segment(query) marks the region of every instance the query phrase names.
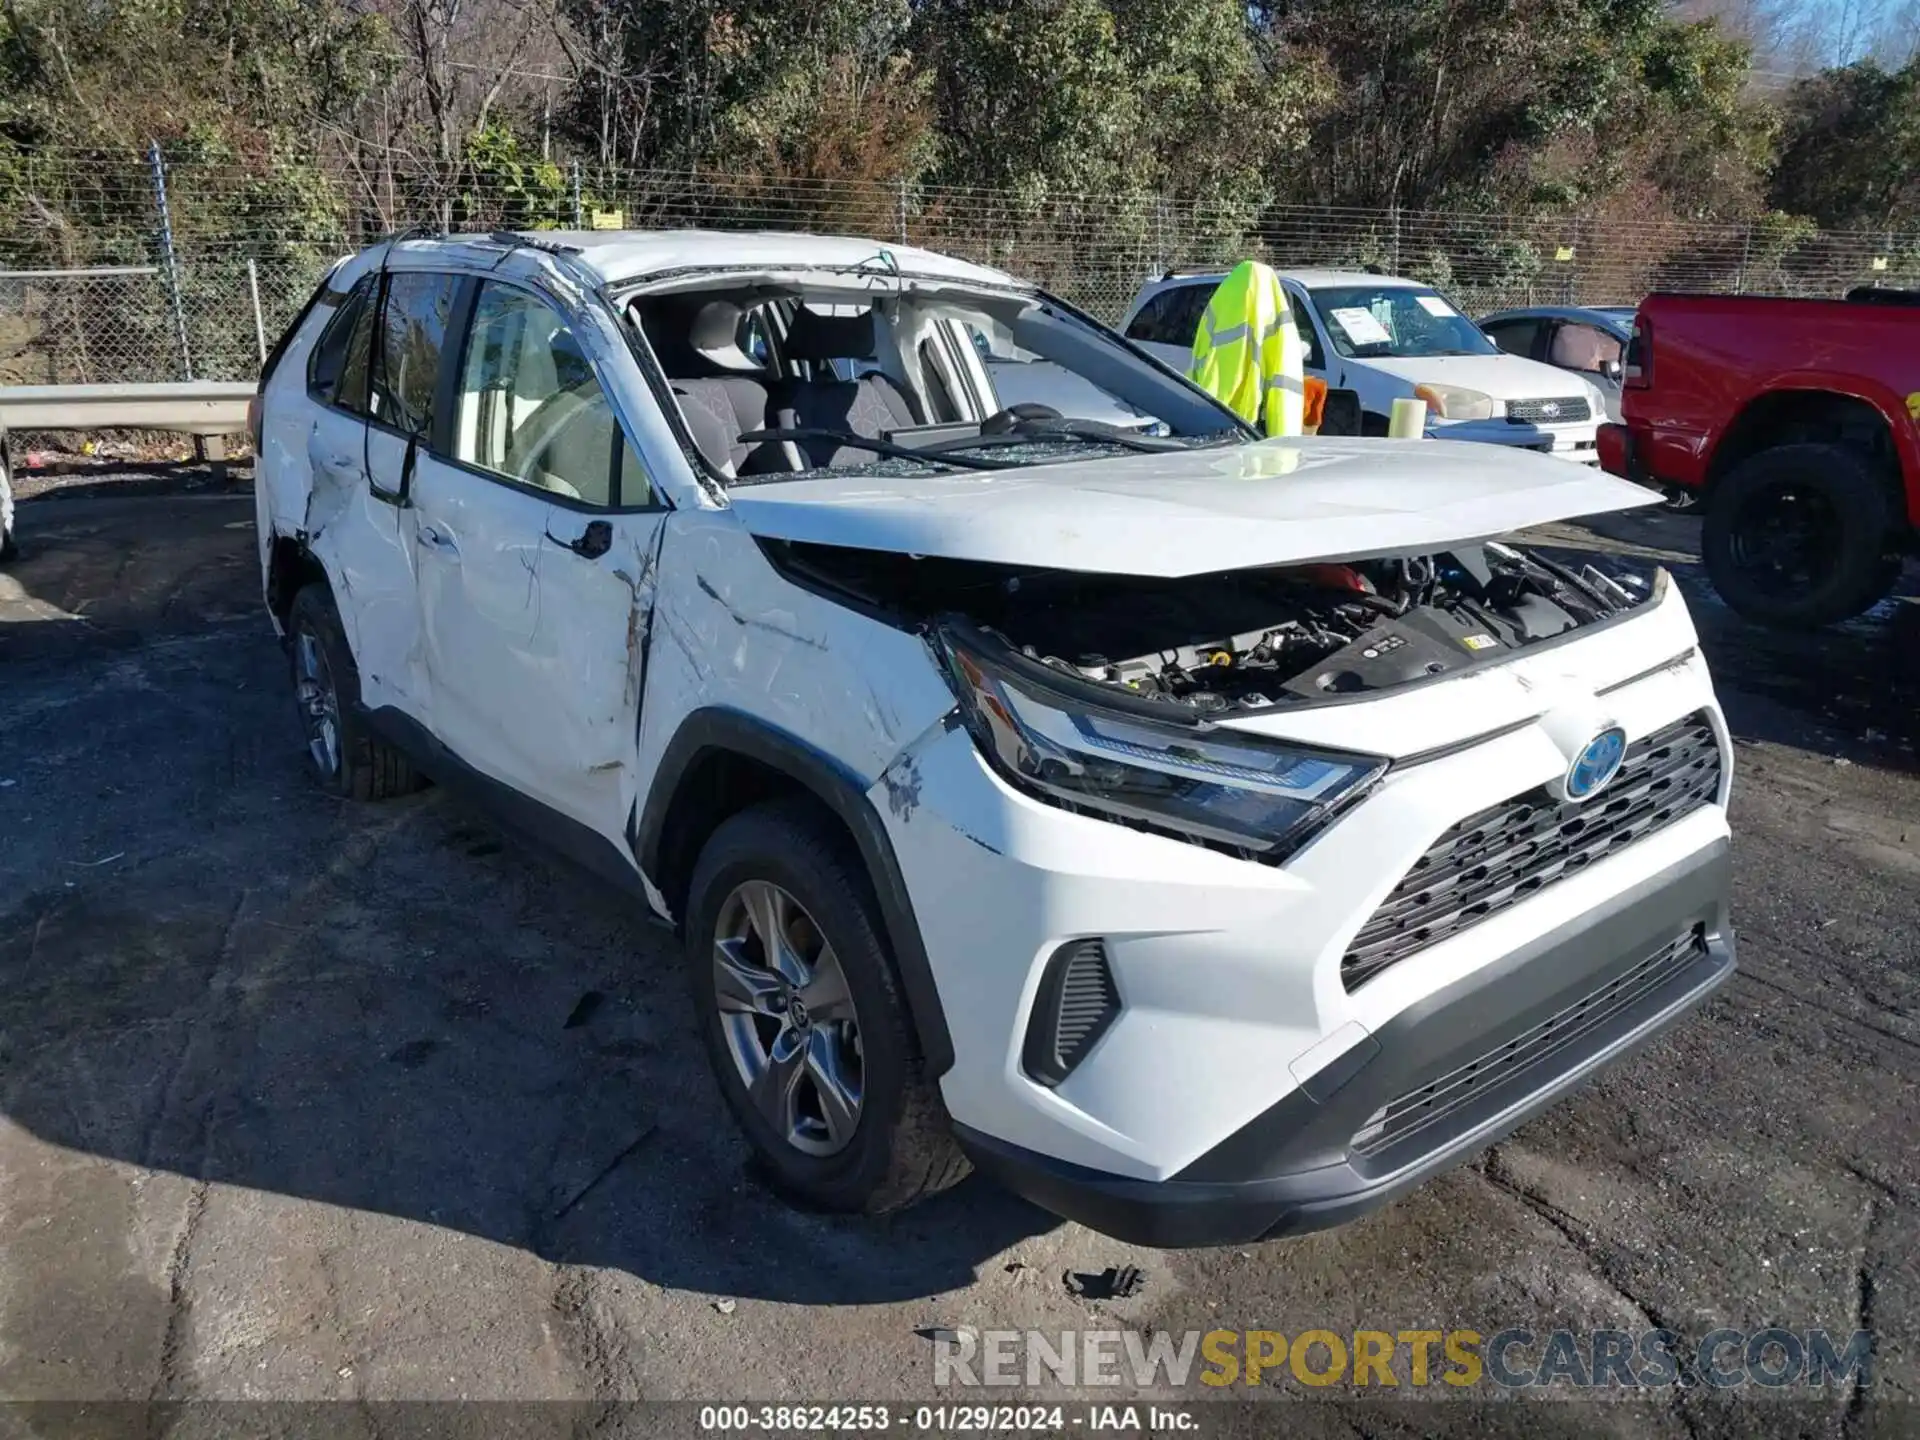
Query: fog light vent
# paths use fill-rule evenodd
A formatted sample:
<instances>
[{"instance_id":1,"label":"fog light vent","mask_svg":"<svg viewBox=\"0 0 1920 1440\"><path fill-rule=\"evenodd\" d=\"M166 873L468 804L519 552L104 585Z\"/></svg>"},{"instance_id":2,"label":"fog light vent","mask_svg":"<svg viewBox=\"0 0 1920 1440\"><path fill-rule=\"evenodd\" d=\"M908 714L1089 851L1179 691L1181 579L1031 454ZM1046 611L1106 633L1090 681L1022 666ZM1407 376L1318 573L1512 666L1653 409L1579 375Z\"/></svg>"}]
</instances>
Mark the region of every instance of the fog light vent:
<instances>
[{"instance_id":1,"label":"fog light vent","mask_svg":"<svg viewBox=\"0 0 1920 1440\"><path fill-rule=\"evenodd\" d=\"M1120 996L1103 943L1097 939L1084 939L1061 946L1048 960L1031 1016L1023 1053L1023 1067L1034 1081L1056 1087L1077 1067L1117 1017L1121 1007Z\"/></svg>"}]
</instances>

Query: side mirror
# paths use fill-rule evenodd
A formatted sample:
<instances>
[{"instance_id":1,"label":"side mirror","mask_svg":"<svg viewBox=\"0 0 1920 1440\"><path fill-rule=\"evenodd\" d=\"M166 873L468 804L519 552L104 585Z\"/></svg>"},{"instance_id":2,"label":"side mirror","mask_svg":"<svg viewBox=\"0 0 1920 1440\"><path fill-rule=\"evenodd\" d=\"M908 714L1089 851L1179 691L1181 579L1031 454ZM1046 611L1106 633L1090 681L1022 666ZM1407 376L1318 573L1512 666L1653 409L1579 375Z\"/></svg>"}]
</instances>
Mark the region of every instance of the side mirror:
<instances>
[{"instance_id":1,"label":"side mirror","mask_svg":"<svg viewBox=\"0 0 1920 1440\"><path fill-rule=\"evenodd\" d=\"M1616 383L1622 380L1624 369L1621 359L1611 359L1602 362L1600 372L1604 377Z\"/></svg>"}]
</instances>

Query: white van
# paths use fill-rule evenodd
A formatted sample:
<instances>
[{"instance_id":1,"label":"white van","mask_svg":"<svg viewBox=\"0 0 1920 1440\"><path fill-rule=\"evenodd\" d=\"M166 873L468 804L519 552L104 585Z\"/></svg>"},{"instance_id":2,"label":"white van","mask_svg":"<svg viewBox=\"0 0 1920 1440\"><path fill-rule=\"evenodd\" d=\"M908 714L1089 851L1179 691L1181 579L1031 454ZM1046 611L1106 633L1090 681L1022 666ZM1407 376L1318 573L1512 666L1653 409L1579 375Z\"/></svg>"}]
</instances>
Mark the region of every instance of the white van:
<instances>
[{"instance_id":1,"label":"white van","mask_svg":"<svg viewBox=\"0 0 1920 1440\"><path fill-rule=\"evenodd\" d=\"M1442 294L1418 281L1363 272L1328 270L1282 271L1304 347L1306 373L1359 393L1365 434L1384 434L1395 398L1421 398L1428 404L1428 433L1432 438L1487 443L1532 450L1597 466L1596 427L1605 414L1605 397L1592 383L1552 366L1504 353ZM1140 290L1120 327L1128 338L1184 373L1193 340L1206 304L1226 272L1169 273Z\"/></svg>"}]
</instances>

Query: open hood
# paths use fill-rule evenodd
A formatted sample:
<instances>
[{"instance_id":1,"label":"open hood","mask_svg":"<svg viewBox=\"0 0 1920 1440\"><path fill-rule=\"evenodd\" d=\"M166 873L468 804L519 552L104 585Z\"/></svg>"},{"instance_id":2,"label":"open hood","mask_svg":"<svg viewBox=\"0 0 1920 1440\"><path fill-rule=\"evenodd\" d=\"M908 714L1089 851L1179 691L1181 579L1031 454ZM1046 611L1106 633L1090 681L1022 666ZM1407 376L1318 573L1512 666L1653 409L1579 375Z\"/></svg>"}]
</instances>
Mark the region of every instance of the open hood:
<instances>
[{"instance_id":1,"label":"open hood","mask_svg":"<svg viewBox=\"0 0 1920 1440\"><path fill-rule=\"evenodd\" d=\"M1011 469L886 477L846 474L735 486L728 500L752 534L767 538L920 556L1146 577L1179 577L1255 567L1423 553L1496 537L1528 526L1655 503L1650 491L1567 461L1485 445L1313 437L1267 441L1230 448L1131 456Z\"/></svg>"}]
</instances>

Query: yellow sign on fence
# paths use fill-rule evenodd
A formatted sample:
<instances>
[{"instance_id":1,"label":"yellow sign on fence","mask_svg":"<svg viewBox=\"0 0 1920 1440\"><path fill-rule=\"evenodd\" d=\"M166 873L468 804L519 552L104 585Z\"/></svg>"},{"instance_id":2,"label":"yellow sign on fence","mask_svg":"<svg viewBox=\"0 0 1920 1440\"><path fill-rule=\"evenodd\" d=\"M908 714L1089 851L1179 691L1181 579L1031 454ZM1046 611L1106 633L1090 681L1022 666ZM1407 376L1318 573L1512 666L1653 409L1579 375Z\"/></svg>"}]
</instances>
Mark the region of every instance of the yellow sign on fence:
<instances>
[{"instance_id":1,"label":"yellow sign on fence","mask_svg":"<svg viewBox=\"0 0 1920 1440\"><path fill-rule=\"evenodd\" d=\"M590 228L596 230L619 230L625 228L623 210L615 210L605 211L596 209L590 212Z\"/></svg>"}]
</instances>

